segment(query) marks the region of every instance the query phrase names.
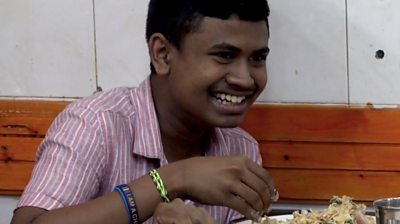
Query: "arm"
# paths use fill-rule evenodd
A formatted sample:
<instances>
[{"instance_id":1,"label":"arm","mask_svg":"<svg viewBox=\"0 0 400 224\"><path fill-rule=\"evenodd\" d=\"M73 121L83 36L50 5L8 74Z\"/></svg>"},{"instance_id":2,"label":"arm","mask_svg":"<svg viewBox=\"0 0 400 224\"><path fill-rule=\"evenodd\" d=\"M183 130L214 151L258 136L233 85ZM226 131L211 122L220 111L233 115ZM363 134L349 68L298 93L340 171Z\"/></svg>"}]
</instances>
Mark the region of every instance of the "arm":
<instances>
[{"instance_id":1,"label":"arm","mask_svg":"<svg viewBox=\"0 0 400 224\"><path fill-rule=\"evenodd\" d=\"M254 216L255 211L263 211L268 208L273 198L274 190L274 186L272 180L266 171L261 167L244 157L196 157L167 165L158 169L161 176L168 191L170 199L181 198L186 198L206 204L226 206L234 209L245 215L247 218L256 219ZM14 215L12 223L128 223L128 217L121 198L116 191L106 195L79 205L62 208L49 211L42 210L38 208L24 207L17 210ZM158 204L162 201L160 195L150 177L147 175L129 184L130 187L134 193L141 222L152 216Z\"/></svg>"},{"instance_id":2,"label":"arm","mask_svg":"<svg viewBox=\"0 0 400 224\"><path fill-rule=\"evenodd\" d=\"M112 192L106 195L79 205L66 207L49 211L35 207L22 207L16 210L13 218L12 223L129 223L128 215L126 211L125 206L120 196L117 192ZM141 221L148 219L152 214L158 204L162 201L160 195L150 177L147 175L129 184L130 187L134 193ZM167 166L160 169L166 174L173 172L174 166ZM175 191L174 183L168 183L173 196Z\"/></svg>"}]
</instances>

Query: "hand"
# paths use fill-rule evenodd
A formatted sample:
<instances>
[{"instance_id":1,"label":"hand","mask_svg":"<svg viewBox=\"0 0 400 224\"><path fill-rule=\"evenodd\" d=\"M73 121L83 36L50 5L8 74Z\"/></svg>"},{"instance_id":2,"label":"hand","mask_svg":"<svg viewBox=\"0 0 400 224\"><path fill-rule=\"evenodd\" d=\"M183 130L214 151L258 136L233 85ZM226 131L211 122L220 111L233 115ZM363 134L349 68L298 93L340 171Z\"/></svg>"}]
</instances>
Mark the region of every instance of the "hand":
<instances>
[{"instance_id":1,"label":"hand","mask_svg":"<svg viewBox=\"0 0 400 224\"><path fill-rule=\"evenodd\" d=\"M269 212L270 205L272 201L276 201L278 198L274 183L271 177L264 168L251 161L246 157L240 156L235 157L196 157L182 161L183 178L185 189L185 197L204 204L227 206L241 213L251 220L259 221L261 213Z\"/></svg>"},{"instance_id":2,"label":"hand","mask_svg":"<svg viewBox=\"0 0 400 224\"><path fill-rule=\"evenodd\" d=\"M362 212L357 210L356 212L355 210L354 217L354 218L357 224L369 224L373 222L369 221L367 217Z\"/></svg>"},{"instance_id":3,"label":"hand","mask_svg":"<svg viewBox=\"0 0 400 224\"><path fill-rule=\"evenodd\" d=\"M169 203L160 203L157 207L154 213L153 218L153 224L216 224L216 222L205 209L196 207L193 205L186 205L182 200L178 198Z\"/></svg>"}]
</instances>

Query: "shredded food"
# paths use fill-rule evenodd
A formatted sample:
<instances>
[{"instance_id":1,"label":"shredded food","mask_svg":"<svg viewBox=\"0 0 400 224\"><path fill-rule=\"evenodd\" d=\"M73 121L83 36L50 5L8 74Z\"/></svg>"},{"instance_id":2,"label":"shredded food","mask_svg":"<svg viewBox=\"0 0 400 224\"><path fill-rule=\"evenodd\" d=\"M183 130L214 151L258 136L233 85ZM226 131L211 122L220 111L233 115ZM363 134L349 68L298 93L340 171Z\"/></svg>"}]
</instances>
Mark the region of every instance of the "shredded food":
<instances>
[{"instance_id":1,"label":"shredded food","mask_svg":"<svg viewBox=\"0 0 400 224\"><path fill-rule=\"evenodd\" d=\"M331 200L329 205L327 209L319 210L307 210L295 211L293 214L293 218L285 221L279 220L272 218L266 217L260 224L376 224L375 217L371 216L367 216L365 213L366 207L364 204L357 204L353 202L351 197L345 196L342 197L334 196Z\"/></svg>"}]
</instances>

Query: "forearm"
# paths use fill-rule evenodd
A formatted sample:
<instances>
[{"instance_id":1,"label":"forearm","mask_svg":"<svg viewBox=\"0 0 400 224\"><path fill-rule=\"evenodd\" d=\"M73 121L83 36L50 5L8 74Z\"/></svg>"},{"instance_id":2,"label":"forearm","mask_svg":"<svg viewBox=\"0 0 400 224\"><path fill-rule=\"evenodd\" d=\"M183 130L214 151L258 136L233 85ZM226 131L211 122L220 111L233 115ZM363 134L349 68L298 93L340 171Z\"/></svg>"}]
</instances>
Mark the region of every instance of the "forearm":
<instances>
[{"instance_id":1,"label":"forearm","mask_svg":"<svg viewBox=\"0 0 400 224\"><path fill-rule=\"evenodd\" d=\"M19 208L16 212L12 223L32 223L36 224L45 223L94 223L98 224L105 223L129 223L128 214L123 201L118 192L113 192L82 204L48 211L35 208L34 212L30 212L28 208ZM140 220L143 222L153 215L155 209L162 199L155 185L148 174L128 184L132 191L135 198ZM158 169L161 176L168 191L170 199L174 198L181 195L182 186L179 175L179 169L173 165L169 165Z\"/></svg>"},{"instance_id":2,"label":"forearm","mask_svg":"<svg viewBox=\"0 0 400 224\"><path fill-rule=\"evenodd\" d=\"M134 195L137 204L140 217L141 220L146 220L153 215L154 211L159 203L163 201L160 195L160 193L157 189L150 176L146 175L133 183L129 185ZM168 198L171 200L184 196L184 184L181 175L182 171L178 164L173 163L171 164L157 169L164 183L164 185L168 192Z\"/></svg>"},{"instance_id":3,"label":"forearm","mask_svg":"<svg viewBox=\"0 0 400 224\"><path fill-rule=\"evenodd\" d=\"M82 204L68 207L61 208L49 211L42 214L34 219L32 223L34 224L49 223L58 223L62 224L73 223L79 224L80 223L99 223L97 224L106 223L128 223L129 221L125 207L123 202L117 192L113 192L106 195ZM14 223L20 223L19 221Z\"/></svg>"}]
</instances>

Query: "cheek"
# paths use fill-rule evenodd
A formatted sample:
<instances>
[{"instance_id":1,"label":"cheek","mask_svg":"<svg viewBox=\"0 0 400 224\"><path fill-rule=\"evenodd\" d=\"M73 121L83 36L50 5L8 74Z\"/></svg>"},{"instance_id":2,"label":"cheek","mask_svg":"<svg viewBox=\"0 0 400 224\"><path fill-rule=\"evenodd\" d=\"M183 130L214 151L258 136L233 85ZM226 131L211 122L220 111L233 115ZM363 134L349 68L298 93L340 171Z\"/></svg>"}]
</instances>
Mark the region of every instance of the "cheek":
<instances>
[{"instance_id":1,"label":"cheek","mask_svg":"<svg viewBox=\"0 0 400 224\"><path fill-rule=\"evenodd\" d=\"M265 87L267 83L267 72L265 70L261 70L263 71L259 71L254 77L254 81L255 79L256 84L261 90L262 91Z\"/></svg>"},{"instance_id":2,"label":"cheek","mask_svg":"<svg viewBox=\"0 0 400 224\"><path fill-rule=\"evenodd\" d=\"M193 77L197 77L192 79L194 85L198 87L205 87L210 86L214 84L218 81L223 78L226 73L214 65L210 64L202 64L202 66L197 67L193 73Z\"/></svg>"}]
</instances>

